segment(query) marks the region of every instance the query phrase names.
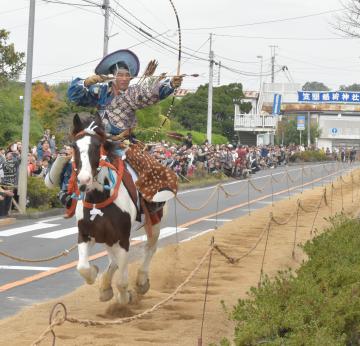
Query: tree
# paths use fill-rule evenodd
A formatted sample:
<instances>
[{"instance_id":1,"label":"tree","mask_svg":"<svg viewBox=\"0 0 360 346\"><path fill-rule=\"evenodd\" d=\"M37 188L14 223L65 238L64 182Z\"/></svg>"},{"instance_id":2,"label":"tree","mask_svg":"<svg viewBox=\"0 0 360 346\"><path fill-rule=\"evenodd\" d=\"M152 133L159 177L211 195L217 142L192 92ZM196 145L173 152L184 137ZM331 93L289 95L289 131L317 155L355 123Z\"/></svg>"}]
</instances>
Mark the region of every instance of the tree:
<instances>
[{"instance_id":1,"label":"tree","mask_svg":"<svg viewBox=\"0 0 360 346\"><path fill-rule=\"evenodd\" d=\"M307 82L303 85L302 90L305 91L329 91L330 89L325 85L321 82L313 81L311 82Z\"/></svg>"},{"instance_id":2,"label":"tree","mask_svg":"<svg viewBox=\"0 0 360 346\"><path fill-rule=\"evenodd\" d=\"M213 89L213 122L212 127L213 133L221 134L232 140L234 136L234 98L239 100L244 97L241 84L237 83L233 83L228 85L217 87ZM179 123L187 129L206 133L207 127L207 116L208 94L208 84L199 87L195 94L187 94L174 109L174 116ZM241 104L240 106L241 110L245 112L250 110L251 106L248 104Z\"/></svg>"},{"instance_id":3,"label":"tree","mask_svg":"<svg viewBox=\"0 0 360 346\"><path fill-rule=\"evenodd\" d=\"M348 86L342 85L339 87L340 92L341 91L360 91L360 84L354 83L354 84Z\"/></svg>"},{"instance_id":4,"label":"tree","mask_svg":"<svg viewBox=\"0 0 360 346\"><path fill-rule=\"evenodd\" d=\"M56 93L50 90L46 83L36 82L32 88L32 108L36 113L41 123L44 128L48 128L54 131L56 127L57 120L59 116L59 112L63 105L64 107L66 102L60 102L57 98Z\"/></svg>"},{"instance_id":5,"label":"tree","mask_svg":"<svg viewBox=\"0 0 360 346\"><path fill-rule=\"evenodd\" d=\"M342 33L352 37L359 38L360 36L360 23L359 19L360 13L360 0L347 0L342 3L345 11L342 11L342 14L336 17L337 21L334 25L336 29Z\"/></svg>"},{"instance_id":6,"label":"tree","mask_svg":"<svg viewBox=\"0 0 360 346\"><path fill-rule=\"evenodd\" d=\"M12 142L21 140L23 119L23 104L20 100L19 96L23 94L24 84L10 81L4 84L0 90L0 146L7 146ZM43 130L37 118L32 114L31 118L30 135L30 142L36 144L43 132Z\"/></svg>"},{"instance_id":7,"label":"tree","mask_svg":"<svg viewBox=\"0 0 360 346\"><path fill-rule=\"evenodd\" d=\"M280 122L278 123L276 139L277 144L282 144L287 145L292 143L296 144L300 144L300 134L298 129L297 131L297 120L296 118L284 116ZM316 124L311 124L310 131L310 141L312 144L315 143L315 138L319 137L321 133L320 127ZM308 124L307 122L305 128L302 132L302 144L307 145L307 130Z\"/></svg>"},{"instance_id":8,"label":"tree","mask_svg":"<svg viewBox=\"0 0 360 346\"><path fill-rule=\"evenodd\" d=\"M13 44L9 44L7 41L9 36L9 32L3 29L0 29L0 85L4 85L5 82L12 79L16 79L21 71L25 68L25 64L23 61L25 54L22 52L16 52Z\"/></svg>"}]
</instances>

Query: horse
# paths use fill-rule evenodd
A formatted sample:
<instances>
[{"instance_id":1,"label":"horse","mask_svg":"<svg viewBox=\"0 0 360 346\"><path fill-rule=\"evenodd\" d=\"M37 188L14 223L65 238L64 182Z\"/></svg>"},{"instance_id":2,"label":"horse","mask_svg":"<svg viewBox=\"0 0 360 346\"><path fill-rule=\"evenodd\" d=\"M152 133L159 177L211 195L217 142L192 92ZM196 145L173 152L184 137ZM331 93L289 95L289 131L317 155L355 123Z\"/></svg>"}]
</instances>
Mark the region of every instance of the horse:
<instances>
[{"instance_id":1,"label":"horse","mask_svg":"<svg viewBox=\"0 0 360 346\"><path fill-rule=\"evenodd\" d=\"M128 287L128 264L130 241L130 232L135 223L139 207L130 194L122 179L123 170L127 168L117 152L118 146L107 139L101 119L97 114L93 119L89 118L83 120L76 114L73 119L73 170L77 183L77 202L75 212L78 228L78 259L77 270L85 280L87 284L94 284L99 271L98 267L89 263L90 250L95 243L104 243L109 261L107 268L100 277L99 294L99 299L104 302L112 299L114 294L112 286L112 280L114 273L118 268L119 274L116 284L117 290L117 301L122 305L130 303L132 299L132 294ZM152 226L152 235L148 231L145 246L145 253L137 273L136 284L136 291L140 294L144 294L150 289L149 274L149 268L152 257L156 251L160 230L160 223Z\"/></svg>"}]
</instances>

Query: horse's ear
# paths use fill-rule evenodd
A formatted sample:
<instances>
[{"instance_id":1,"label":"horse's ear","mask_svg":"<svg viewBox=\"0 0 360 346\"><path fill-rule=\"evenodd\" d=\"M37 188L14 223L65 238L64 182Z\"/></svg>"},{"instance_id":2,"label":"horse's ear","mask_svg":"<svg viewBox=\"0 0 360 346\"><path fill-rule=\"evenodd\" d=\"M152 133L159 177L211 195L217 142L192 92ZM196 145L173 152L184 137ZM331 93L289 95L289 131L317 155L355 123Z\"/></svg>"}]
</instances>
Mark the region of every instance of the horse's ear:
<instances>
[{"instance_id":1,"label":"horse's ear","mask_svg":"<svg viewBox=\"0 0 360 346\"><path fill-rule=\"evenodd\" d=\"M73 133L75 134L79 133L82 129L82 123L80 118L78 114L75 114L73 120Z\"/></svg>"}]
</instances>

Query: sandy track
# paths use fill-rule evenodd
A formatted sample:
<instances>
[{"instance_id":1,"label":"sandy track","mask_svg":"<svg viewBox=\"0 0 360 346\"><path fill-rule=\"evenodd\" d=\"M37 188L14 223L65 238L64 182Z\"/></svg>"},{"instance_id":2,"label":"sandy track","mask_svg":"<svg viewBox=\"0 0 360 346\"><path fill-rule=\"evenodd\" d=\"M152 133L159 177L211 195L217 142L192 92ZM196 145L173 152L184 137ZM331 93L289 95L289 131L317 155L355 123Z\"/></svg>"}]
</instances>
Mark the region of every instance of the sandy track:
<instances>
[{"instance_id":1,"label":"sandy track","mask_svg":"<svg viewBox=\"0 0 360 346\"><path fill-rule=\"evenodd\" d=\"M158 251L152 263L150 291L127 308L121 308L113 301L101 304L98 300L97 282L94 286L83 286L72 293L59 299L36 305L21 312L15 316L0 321L0 345L30 345L48 326L49 311L56 301L63 301L72 317L96 320L115 319L140 313L156 304L173 292L194 268L207 250L212 236L219 247L232 257L239 257L249 251L256 243L268 222L271 211L277 219L284 220L296 211L297 200L300 199L305 208L315 210L325 189L319 187L315 189L254 212L249 216L242 217L212 232L177 246L169 246ZM86 327L76 324L66 323L55 328L57 339L56 345L99 345L103 346L124 345L196 345L200 330L208 261L204 265L194 278L174 300L146 317L123 325L111 326ZM264 253L266 234L252 253L235 265L227 263L223 256L213 251L209 292L203 334L203 344L207 345L211 342L219 342L223 335L232 339L234 331L233 322L229 321L220 301L230 308L236 303L239 297L244 297L251 286L257 285ZM273 223L270 229L267 250L264 262L264 272L272 276L279 270L291 267L296 268L305 257L297 246L294 258L292 258L296 213L288 224L280 226ZM340 212L343 203L345 212L358 216L360 201L360 170L353 172L355 184L351 184L351 176L344 176L344 182L337 181L331 194L331 185L327 186L327 205L323 202L316 219L316 229L321 230L328 225L327 218L336 212ZM316 212L299 211L297 243L302 243L311 238L310 231ZM136 262L130 266L130 278L134 279L137 266ZM40 345L50 345L52 337L48 336Z\"/></svg>"}]
</instances>

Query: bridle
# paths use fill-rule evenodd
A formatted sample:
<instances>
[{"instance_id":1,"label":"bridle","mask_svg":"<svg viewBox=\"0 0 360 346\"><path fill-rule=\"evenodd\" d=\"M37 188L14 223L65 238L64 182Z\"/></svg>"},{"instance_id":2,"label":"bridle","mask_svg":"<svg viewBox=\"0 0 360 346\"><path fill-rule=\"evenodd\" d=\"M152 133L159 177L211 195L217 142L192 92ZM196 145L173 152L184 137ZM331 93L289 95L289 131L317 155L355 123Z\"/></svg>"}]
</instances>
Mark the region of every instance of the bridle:
<instances>
[{"instance_id":1,"label":"bridle","mask_svg":"<svg viewBox=\"0 0 360 346\"><path fill-rule=\"evenodd\" d=\"M84 208L91 209L90 213L92 216L91 221L98 215L102 216L103 214L100 209L108 206L117 198L122 180L124 171L124 162L118 157L113 164L110 162L106 151L104 147L104 139L101 135L94 131L97 126L92 122L89 127L74 135L75 142L85 136L93 136L98 138L101 142L100 151L100 158L96 176L104 168L108 168L109 172L109 177L113 186L103 185L105 190L113 190L113 193L104 201L96 203L87 202L83 193L80 193L77 182L78 171L73 153L72 161L72 174L69 182L68 193L71 193L72 198L76 201L82 200ZM116 175L116 180L113 174L114 171Z\"/></svg>"}]
</instances>

